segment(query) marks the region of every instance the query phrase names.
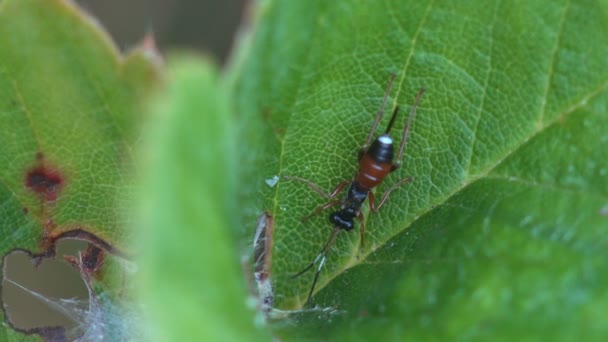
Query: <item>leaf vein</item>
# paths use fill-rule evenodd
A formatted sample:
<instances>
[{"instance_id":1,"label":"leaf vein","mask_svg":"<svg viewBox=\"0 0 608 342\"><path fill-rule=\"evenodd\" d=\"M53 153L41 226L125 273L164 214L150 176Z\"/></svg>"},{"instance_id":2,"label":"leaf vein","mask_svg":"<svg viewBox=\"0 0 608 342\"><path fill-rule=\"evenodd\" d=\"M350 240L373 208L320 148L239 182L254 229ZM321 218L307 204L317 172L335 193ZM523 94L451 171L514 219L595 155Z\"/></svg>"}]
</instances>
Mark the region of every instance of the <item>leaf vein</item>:
<instances>
[{"instance_id":1,"label":"leaf vein","mask_svg":"<svg viewBox=\"0 0 608 342\"><path fill-rule=\"evenodd\" d=\"M556 183L550 183L538 182L530 179L526 179L517 177L497 175L492 175L482 178L485 180L493 180L511 182L517 183L525 185L532 187L540 188L566 193L578 195L585 195L591 197L595 197L599 198L603 200L608 200L608 196L606 195L590 191L583 189L567 187Z\"/></svg>"},{"instance_id":2,"label":"leaf vein","mask_svg":"<svg viewBox=\"0 0 608 342\"><path fill-rule=\"evenodd\" d=\"M460 186L455 188L446 196L433 203L428 205L424 211L416 215L414 219L408 223L401 229L396 229L394 234L387 236L385 241L380 243L382 244L398 235L414 223L435 210L453 196L464 189L473 184L478 180L495 176L487 176L503 162L522 148L526 143L546 130L561 121L563 117L568 115L587 104L589 101L598 96L608 89L608 80L597 88L584 95L581 99L565 109L562 114L557 116L544 126L535 131L531 135L512 150L507 153L495 163L491 165L483 172L475 176L465 180ZM359 261L352 259L344 265L343 269L329 277L324 284L320 284L319 288L323 287L331 281L331 279L335 278L348 269L359 264L375 251L370 250L363 253L358 259Z\"/></svg>"},{"instance_id":3,"label":"leaf vein","mask_svg":"<svg viewBox=\"0 0 608 342\"><path fill-rule=\"evenodd\" d=\"M477 133L483 112L486 103L487 89L489 82L492 69L492 57L494 41L494 29L495 29L498 17L498 9L500 6L500 1L498 1L495 7L491 25L490 26L490 31L489 38L490 42L488 50L488 63L481 96L480 104L477 111L475 121L475 125L472 131L472 135L473 135L470 149L466 164L464 168L467 174L470 172L472 160L475 153L476 147L479 141L477 138Z\"/></svg>"},{"instance_id":4,"label":"leaf vein","mask_svg":"<svg viewBox=\"0 0 608 342\"><path fill-rule=\"evenodd\" d=\"M560 38L563 34L565 23L570 5L570 0L566 0L563 12L559 22L554 46L550 53L550 59L549 68L547 72L547 81L543 96L540 110L536 125L537 127L541 127L544 120L547 102L549 93L555 70L556 58L559 47L561 42Z\"/></svg>"},{"instance_id":5,"label":"leaf vein","mask_svg":"<svg viewBox=\"0 0 608 342\"><path fill-rule=\"evenodd\" d=\"M406 77L408 68L409 68L411 60L414 54L415 48L419 37L423 27L424 27L431 9L434 5L434 1L429 1L421 20L412 38L411 43L411 47L402 70L402 74L401 78L397 82L396 92L393 104L393 108L395 106L403 87ZM404 32L403 28L400 29ZM399 27L401 25L398 23Z\"/></svg>"}]
</instances>

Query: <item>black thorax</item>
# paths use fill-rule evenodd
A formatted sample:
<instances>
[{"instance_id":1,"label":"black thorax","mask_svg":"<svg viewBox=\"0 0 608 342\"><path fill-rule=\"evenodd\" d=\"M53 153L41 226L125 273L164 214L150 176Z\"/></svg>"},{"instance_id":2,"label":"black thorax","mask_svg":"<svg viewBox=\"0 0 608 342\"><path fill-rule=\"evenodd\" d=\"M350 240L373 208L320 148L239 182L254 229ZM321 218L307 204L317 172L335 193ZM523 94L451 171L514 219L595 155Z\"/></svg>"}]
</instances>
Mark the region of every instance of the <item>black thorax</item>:
<instances>
[{"instance_id":1,"label":"black thorax","mask_svg":"<svg viewBox=\"0 0 608 342\"><path fill-rule=\"evenodd\" d=\"M345 230L349 231L354 228L354 218L358 216L363 203L367 197L370 190L362 188L355 180L349 188L346 197L342 202L340 209L330 214L329 220L338 227Z\"/></svg>"}]
</instances>

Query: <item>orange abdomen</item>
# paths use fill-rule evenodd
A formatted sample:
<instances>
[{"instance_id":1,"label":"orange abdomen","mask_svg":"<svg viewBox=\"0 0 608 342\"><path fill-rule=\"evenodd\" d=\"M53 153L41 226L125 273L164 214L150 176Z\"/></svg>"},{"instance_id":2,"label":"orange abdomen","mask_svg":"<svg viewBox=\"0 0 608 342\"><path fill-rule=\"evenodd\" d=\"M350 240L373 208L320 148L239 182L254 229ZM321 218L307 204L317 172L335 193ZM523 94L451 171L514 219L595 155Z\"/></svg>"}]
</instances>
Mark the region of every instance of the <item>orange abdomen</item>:
<instances>
[{"instance_id":1,"label":"orange abdomen","mask_svg":"<svg viewBox=\"0 0 608 342\"><path fill-rule=\"evenodd\" d=\"M354 181L358 182L361 187L367 189L371 189L380 184L383 180L391 171L392 167L392 163L379 163L374 160L368 153L365 153L359 162L360 166Z\"/></svg>"}]
</instances>

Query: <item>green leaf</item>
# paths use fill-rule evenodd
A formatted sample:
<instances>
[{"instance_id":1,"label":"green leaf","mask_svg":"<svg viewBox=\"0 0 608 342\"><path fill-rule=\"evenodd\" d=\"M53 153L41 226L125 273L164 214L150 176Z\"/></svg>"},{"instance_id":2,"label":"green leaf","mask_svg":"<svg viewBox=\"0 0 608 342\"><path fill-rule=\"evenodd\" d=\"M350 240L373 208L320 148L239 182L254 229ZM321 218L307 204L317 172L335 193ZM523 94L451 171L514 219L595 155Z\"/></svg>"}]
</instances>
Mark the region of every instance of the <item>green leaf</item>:
<instances>
[{"instance_id":1,"label":"green leaf","mask_svg":"<svg viewBox=\"0 0 608 342\"><path fill-rule=\"evenodd\" d=\"M321 274L313 304L343 310L331 319L319 318L315 312L304 312L296 322L276 325L280 336L318 339L441 338L537 337L570 340L578 336L596 340L608 336L605 313L608 309L608 257L606 228L608 224L608 63L608 5L607 1L457 2L413 1L265 2L258 7L256 28L232 69L233 95L237 111L246 123L241 136L245 205L245 225L252 236L256 213L267 209L275 219L272 273L279 308L302 307L313 279L313 271L296 279L289 278L313 260L332 230L325 213L303 223L299 220L325 201L303 184L283 180L271 189L263 179L286 175L306 177L328 191L344 179L351 179L357 169L357 151L365 139L377 112L391 71L398 75L388 106L410 107L419 88L427 87L409 138L404 164L376 189L376 198L398 180L412 175L414 182L396 189L379 213L371 214L366 204L366 250L360 257L358 232L340 233ZM402 113L393 131L401 130L406 119Z\"/></svg>"},{"instance_id":2,"label":"green leaf","mask_svg":"<svg viewBox=\"0 0 608 342\"><path fill-rule=\"evenodd\" d=\"M9 251L18 248L28 250L35 254L47 252L57 239L70 235L107 243L113 252L131 253L128 243L131 233L124 229L132 193L132 182L129 176L133 165L133 149L139 134L137 124L141 118L141 100L159 82L159 72L152 49L142 47L123 58L96 23L78 10L71 2L60 0L2 0L0 4L0 234L0 254L4 256ZM4 325L0 332L0 340L23 339ZM111 274L103 281L111 281Z\"/></svg>"},{"instance_id":3,"label":"green leaf","mask_svg":"<svg viewBox=\"0 0 608 342\"><path fill-rule=\"evenodd\" d=\"M238 254L232 244L231 227L235 224L234 213L239 210L234 195L235 140L234 121L230 114L226 92L218 86L215 68L210 64L191 57L180 57L172 60L170 67L170 87L154 107L154 124L150 131L144 153L147 158L141 196L143 211L138 223L143 251L140 260L142 271L142 294L148 318L149 338L158 341L228 341L261 340L264 335L254 327L253 310L245 308L246 300L245 284Z\"/></svg>"}]
</instances>

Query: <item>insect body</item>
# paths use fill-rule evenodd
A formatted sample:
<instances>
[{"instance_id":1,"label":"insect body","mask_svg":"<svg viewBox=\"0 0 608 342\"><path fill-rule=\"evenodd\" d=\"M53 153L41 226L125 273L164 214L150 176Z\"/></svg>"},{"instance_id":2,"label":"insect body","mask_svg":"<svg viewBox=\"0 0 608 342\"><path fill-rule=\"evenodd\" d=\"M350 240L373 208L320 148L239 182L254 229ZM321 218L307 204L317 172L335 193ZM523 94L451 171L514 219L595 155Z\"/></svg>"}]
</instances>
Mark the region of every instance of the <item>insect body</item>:
<instances>
[{"instance_id":1,"label":"insect body","mask_svg":"<svg viewBox=\"0 0 608 342\"><path fill-rule=\"evenodd\" d=\"M329 220L334 226L334 230L314 261L301 271L293 276L296 277L311 269L318 261L319 263L307 301L309 301L313 293L318 277L326 259L326 252L335 240L336 236L340 230L351 231L354 227L355 218L359 218L360 228L360 248L364 249L364 236L365 230L364 219L361 208L365 200L369 198L371 212L377 212L387 199L391 192L401 185L411 182L412 178L403 179L392 185L382 196L377 205L372 189L379 185L390 173L397 169L400 165L405 148L410 126L414 118L417 106L425 90L424 88L420 89L413 105L406 125L403 131L400 145L395 163L393 140L389 134L399 110L398 105L394 110L386 130L383 134L372 141L379 123L383 116L385 107L395 78L395 74L392 74L380 109L366 141L359 151L359 168L353 180L346 180L337 185L331 193L327 194L315 184L308 180L299 177L285 176L285 179L299 181L305 183L314 191L327 198L331 201L315 209L310 215L306 216L303 221L318 214L322 211L340 205L339 209L329 214ZM350 184L344 199L333 200Z\"/></svg>"}]
</instances>

